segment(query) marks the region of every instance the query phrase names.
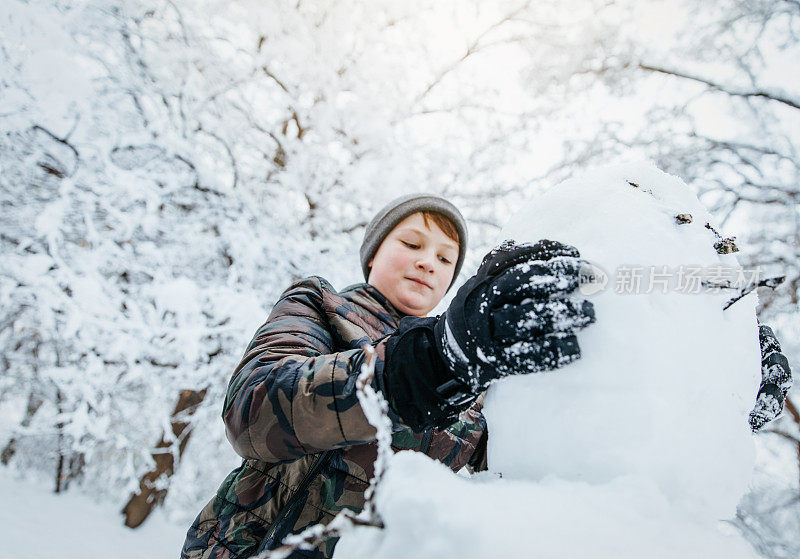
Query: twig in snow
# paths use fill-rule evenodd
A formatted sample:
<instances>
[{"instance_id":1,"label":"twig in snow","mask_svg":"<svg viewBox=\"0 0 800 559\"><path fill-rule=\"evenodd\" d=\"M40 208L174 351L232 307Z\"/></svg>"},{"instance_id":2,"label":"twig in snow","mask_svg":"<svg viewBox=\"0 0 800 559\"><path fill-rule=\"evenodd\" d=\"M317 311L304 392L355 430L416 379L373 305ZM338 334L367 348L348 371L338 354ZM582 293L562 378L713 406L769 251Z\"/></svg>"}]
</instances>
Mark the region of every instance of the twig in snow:
<instances>
[{"instance_id":1,"label":"twig in snow","mask_svg":"<svg viewBox=\"0 0 800 559\"><path fill-rule=\"evenodd\" d=\"M735 244L735 237L722 237L722 235L708 223L706 222L705 227L713 232L718 241L714 243L714 247L718 254L729 254L740 251Z\"/></svg>"},{"instance_id":2,"label":"twig in snow","mask_svg":"<svg viewBox=\"0 0 800 559\"><path fill-rule=\"evenodd\" d=\"M724 311L758 287L767 287L774 289L784 282L787 276L777 276L779 277L768 278L759 282L756 284L751 284L746 287L741 289L740 293L736 296L732 298L724 305L723 310Z\"/></svg>"}]
</instances>

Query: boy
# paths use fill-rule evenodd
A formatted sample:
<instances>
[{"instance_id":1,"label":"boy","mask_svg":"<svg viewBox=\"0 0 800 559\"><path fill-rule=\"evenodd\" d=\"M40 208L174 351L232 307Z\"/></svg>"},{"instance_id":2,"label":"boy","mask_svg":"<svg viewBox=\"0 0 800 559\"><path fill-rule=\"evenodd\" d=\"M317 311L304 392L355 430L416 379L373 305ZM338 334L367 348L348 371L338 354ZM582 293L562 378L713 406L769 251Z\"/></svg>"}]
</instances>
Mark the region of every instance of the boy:
<instances>
[{"instance_id":1,"label":"boy","mask_svg":"<svg viewBox=\"0 0 800 559\"><path fill-rule=\"evenodd\" d=\"M519 287L524 279L503 272L515 264L532 259L544 261L539 273L550 272L554 280L570 272L577 286L577 251L561 245L509 247L491 253L478 273L459 292L446 316L425 318L452 285L462 265L467 247L467 226L460 212L445 199L428 195L409 195L390 202L368 225L360 253L365 282L338 292L325 280L315 276L297 282L284 293L248 347L231 380L223 412L229 439L245 460L227 479L190 528L181 557L243 558L277 546L284 537L318 522L327 523L341 508L362 509L376 454L375 431L365 418L355 395L355 380L364 357L362 345L371 342L377 353L375 384L389 400L394 427L394 450L411 449L426 453L457 471L466 465L481 469L485 461L485 422L477 398L489 381L516 366L535 365L537 369L552 368L579 356L573 332L556 332L543 321L538 332L527 332L530 338L543 341L527 354L515 355L516 363L496 361L496 366L480 361L475 357L499 355L491 345L509 345L526 331L508 326L526 311L508 312L494 326L503 339L493 340L486 326L491 315L478 309L494 303L497 280ZM497 303L508 308L535 294L502 286L510 295ZM589 305L570 308L582 326L594 319ZM547 260L560 253L573 265L570 269L547 269ZM297 552L296 557L330 557L335 541L314 552ZM476 325L468 338L465 330L479 319L484 324ZM469 366L472 359L483 366Z\"/></svg>"},{"instance_id":2,"label":"boy","mask_svg":"<svg viewBox=\"0 0 800 559\"><path fill-rule=\"evenodd\" d=\"M505 243L487 255L476 274L462 286L442 317L426 317L452 285L462 265L467 245L466 223L458 210L445 199L429 195L409 195L390 202L368 225L360 253L365 282L338 292L320 276L303 279L286 290L248 347L231 380L223 411L229 440L245 460L225 481L191 526L182 551L182 558L244 558L278 546L284 537L317 523L328 523L343 507L361 511L376 455L375 431L365 418L355 394L355 381L364 358L363 344L370 343L377 352L374 384L387 398L394 427L393 448L420 451L457 471L463 467L485 469L486 427L479 396L491 381L503 375L557 368L581 356L575 333L595 320L592 304L573 297L579 280L580 258L576 249L549 240L526 246ZM335 540L312 551L296 551L291 557L331 557Z\"/></svg>"}]
</instances>

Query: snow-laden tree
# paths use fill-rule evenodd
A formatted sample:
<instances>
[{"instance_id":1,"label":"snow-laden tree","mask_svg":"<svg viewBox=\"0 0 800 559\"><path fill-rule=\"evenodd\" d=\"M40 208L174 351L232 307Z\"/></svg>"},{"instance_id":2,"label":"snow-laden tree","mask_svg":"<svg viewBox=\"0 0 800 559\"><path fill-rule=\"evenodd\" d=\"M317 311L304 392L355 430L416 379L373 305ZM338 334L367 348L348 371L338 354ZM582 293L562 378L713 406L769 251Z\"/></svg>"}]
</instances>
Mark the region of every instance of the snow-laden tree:
<instances>
[{"instance_id":1,"label":"snow-laden tree","mask_svg":"<svg viewBox=\"0 0 800 559\"><path fill-rule=\"evenodd\" d=\"M356 252L365 223L390 197L421 190L447 193L472 219L473 246L481 246L500 223L505 196L521 186L513 170L527 147L505 142L531 125L514 111L539 109L527 101L503 110L497 84L503 73L481 56L514 43L503 32L521 12L512 2L462 10L463 3L342 2L324 7L313 3L275 2L57 1L11 2L1 17L4 32L0 156L3 211L0 338L3 349L2 405L8 411L2 444L3 463L56 474L58 490L75 477L88 488L122 502L144 473L160 466L150 452L171 454L166 474L185 447L188 454L172 485L175 509L188 518L236 460L225 442L218 416L224 390L235 359L280 292L296 277L321 273L340 287L361 279ZM170 482L164 475L153 486L159 499ZM202 432L196 444L183 447L191 431ZM187 390L193 405L180 405Z\"/></svg>"},{"instance_id":2,"label":"snow-laden tree","mask_svg":"<svg viewBox=\"0 0 800 559\"><path fill-rule=\"evenodd\" d=\"M142 66L131 62L129 18L121 16L120 6L92 2L55 4L14 2L4 16L9 39L3 51L4 132L0 142L3 208L2 335L4 352L3 401L25 400L20 422L3 444L3 462L57 471L56 488L78 474L99 491L125 491L148 461L154 438L168 420L178 389L213 386L230 352L239 347L243 312L261 304L252 291L237 289L231 247L250 230L237 226L229 216L246 215L247 206L240 198L224 196L225 176L202 162L217 159L215 151L182 138L174 129L159 89L145 87ZM255 242L254 250L269 250L269 244Z\"/></svg>"}]
</instances>

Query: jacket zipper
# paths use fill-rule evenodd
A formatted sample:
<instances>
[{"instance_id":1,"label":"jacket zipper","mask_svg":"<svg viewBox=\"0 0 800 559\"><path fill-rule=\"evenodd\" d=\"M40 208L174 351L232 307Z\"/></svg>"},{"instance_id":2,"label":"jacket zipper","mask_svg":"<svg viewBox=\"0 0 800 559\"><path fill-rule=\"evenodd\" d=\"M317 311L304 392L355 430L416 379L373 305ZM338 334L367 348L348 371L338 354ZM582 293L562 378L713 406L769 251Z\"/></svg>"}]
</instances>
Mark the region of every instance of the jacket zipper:
<instances>
[{"instance_id":1,"label":"jacket zipper","mask_svg":"<svg viewBox=\"0 0 800 559\"><path fill-rule=\"evenodd\" d=\"M273 536L275 531L296 502L305 491L312 480L320 471L334 451L330 450L321 454L306 474L294 493L287 502L273 521L263 540L266 544ZM258 551L265 551L260 545Z\"/></svg>"}]
</instances>

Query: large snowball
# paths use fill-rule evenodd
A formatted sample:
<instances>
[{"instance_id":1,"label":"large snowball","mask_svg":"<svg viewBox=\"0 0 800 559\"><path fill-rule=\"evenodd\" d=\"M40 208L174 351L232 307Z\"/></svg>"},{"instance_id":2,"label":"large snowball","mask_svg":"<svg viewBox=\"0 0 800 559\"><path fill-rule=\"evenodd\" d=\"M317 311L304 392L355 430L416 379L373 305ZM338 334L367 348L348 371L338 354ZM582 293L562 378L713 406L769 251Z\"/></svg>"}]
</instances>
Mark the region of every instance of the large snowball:
<instances>
[{"instance_id":1,"label":"large snowball","mask_svg":"<svg viewBox=\"0 0 800 559\"><path fill-rule=\"evenodd\" d=\"M564 479L599 484L627 474L651 478L669 498L711 518L731 518L753 470L754 448L746 417L758 389L760 362L754 294L723 311L724 304L735 292L729 289L714 293L678 285L679 274L700 269L710 282L720 267L739 268L733 256L717 254L715 233L705 226L713 220L685 183L646 164L594 171L561 184L533 200L510 220L501 235L521 242L549 238L576 246L582 256L606 272L609 284L592 297L598 321L579 334L583 359L555 372L509 378L490 387L484 409L489 425L489 468L506 476L535 480L554 475ZM676 221L677 214L691 214L691 223ZM638 292L632 279L637 271L642 276Z\"/></svg>"}]
</instances>

